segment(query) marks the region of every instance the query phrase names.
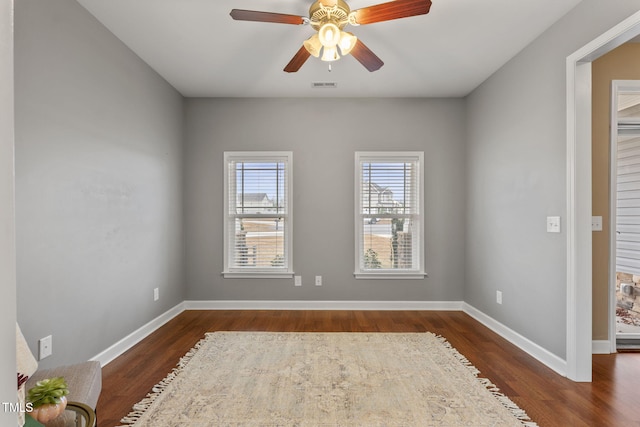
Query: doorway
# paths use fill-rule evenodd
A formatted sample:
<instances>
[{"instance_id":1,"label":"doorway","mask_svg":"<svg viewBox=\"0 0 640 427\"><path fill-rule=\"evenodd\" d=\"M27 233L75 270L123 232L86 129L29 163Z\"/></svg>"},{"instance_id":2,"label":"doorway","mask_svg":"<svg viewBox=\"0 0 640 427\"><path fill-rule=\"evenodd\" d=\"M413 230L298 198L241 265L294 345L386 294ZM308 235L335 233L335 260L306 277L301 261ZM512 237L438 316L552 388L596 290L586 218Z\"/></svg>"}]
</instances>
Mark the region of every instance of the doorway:
<instances>
[{"instance_id":1,"label":"doorway","mask_svg":"<svg viewBox=\"0 0 640 427\"><path fill-rule=\"evenodd\" d=\"M611 97L611 173L610 177L611 189L610 208L611 222L611 266L610 295L611 331L615 331L615 343L616 349L640 348L640 80L614 80L612 84Z\"/></svg>"},{"instance_id":2,"label":"doorway","mask_svg":"<svg viewBox=\"0 0 640 427\"><path fill-rule=\"evenodd\" d=\"M566 125L567 129L567 300L567 377L575 381L591 382L592 374L592 353L593 349L592 332L592 238L591 133L591 103L592 99L591 70L592 61L640 34L640 12L637 12L567 57L566 91L567 107ZM611 347L615 347L614 333L609 334Z\"/></svg>"}]
</instances>

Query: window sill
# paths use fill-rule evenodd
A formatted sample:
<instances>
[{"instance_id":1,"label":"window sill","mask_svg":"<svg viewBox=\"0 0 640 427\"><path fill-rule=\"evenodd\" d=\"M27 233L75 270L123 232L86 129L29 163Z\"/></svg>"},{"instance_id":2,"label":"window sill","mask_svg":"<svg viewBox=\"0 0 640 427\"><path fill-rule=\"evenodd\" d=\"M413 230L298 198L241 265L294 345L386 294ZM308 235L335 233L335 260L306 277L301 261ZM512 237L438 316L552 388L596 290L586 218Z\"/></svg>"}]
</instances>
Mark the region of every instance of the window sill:
<instances>
[{"instance_id":1,"label":"window sill","mask_svg":"<svg viewBox=\"0 0 640 427\"><path fill-rule=\"evenodd\" d=\"M261 271L259 272L223 272L222 274L223 278L228 279L290 279L294 277L295 272L271 272Z\"/></svg>"},{"instance_id":2,"label":"window sill","mask_svg":"<svg viewBox=\"0 0 640 427\"><path fill-rule=\"evenodd\" d=\"M429 276L425 273L421 272L399 273L384 272L378 273L371 273L356 272L354 275L356 279L382 279L387 280L391 279L396 280L396 279L411 280L421 280Z\"/></svg>"}]
</instances>

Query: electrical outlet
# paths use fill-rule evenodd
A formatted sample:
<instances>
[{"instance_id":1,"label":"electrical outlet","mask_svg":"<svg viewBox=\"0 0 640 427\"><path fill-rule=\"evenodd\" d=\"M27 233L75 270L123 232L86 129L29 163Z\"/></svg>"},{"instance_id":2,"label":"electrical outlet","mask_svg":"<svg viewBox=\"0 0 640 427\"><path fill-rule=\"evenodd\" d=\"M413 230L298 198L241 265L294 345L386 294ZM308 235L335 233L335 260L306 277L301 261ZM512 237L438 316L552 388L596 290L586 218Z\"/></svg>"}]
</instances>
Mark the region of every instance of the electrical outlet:
<instances>
[{"instance_id":1,"label":"electrical outlet","mask_svg":"<svg viewBox=\"0 0 640 427\"><path fill-rule=\"evenodd\" d=\"M159 288L154 288L154 301L158 301L159 299Z\"/></svg>"},{"instance_id":2,"label":"electrical outlet","mask_svg":"<svg viewBox=\"0 0 640 427\"><path fill-rule=\"evenodd\" d=\"M547 232L552 233L560 233L561 231L561 224L560 226L561 218L558 216L551 216L547 217Z\"/></svg>"},{"instance_id":3,"label":"electrical outlet","mask_svg":"<svg viewBox=\"0 0 640 427\"><path fill-rule=\"evenodd\" d=\"M294 277L294 286L298 286L296 287L302 286L302 280L301 276L297 275L295 276Z\"/></svg>"},{"instance_id":4,"label":"electrical outlet","mask_svg":"<svg viewBox=\"0 0 640 427\"><path fill-rule=\"evenodd\" d=\"M498 304L502 304L502 293L501 291L497 291L496 296L496 301Z\"/></svg>"},{"instance_id":5,"label":"electrical outlet","mask_svg":"<svg viewBox=\"0 0 640 427\"><path fill-rule=\"evenodd\" d=\"M48 336L43 338L39 340L39 360L41 360L52 355L52 336L50 335Z\"/></svg>"},{"instance_id":6,"label":"electrical outlet","mask_svg":"<svg viewBox=\"0 0 640 427\"><path fill-rule=\"evenodd\" d=\"M315 286L322 286L322 276L315 276Z\"/></svg>"}]
</instances>

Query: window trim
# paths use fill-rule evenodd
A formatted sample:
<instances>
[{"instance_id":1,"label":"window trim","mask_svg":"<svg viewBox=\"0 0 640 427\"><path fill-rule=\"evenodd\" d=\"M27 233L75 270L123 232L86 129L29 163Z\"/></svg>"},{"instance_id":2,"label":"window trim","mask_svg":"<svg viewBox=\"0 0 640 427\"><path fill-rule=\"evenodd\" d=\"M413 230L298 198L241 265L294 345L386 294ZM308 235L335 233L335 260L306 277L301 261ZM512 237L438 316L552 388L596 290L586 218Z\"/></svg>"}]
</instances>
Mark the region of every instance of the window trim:
<instances>
[{"instance_id":1,"label":"window trim","mask_svg":"<svg viewBox=\"0 0 640 427\"><path fill-rule=\"evenodd\" d=\"M223 182L223 223L223 260L224 264L222 274L223 278L293 278L294 274L293 265L292 235L293 225L293 201L292 197L293 151L224 151ZM284 233L285 257L287 264L287 269L253 268L230 268L230 246L229 232L230 220L229 203L230 199L229 190L229 165L231 161L265 162L272 161L286 162L285 176L286 186L286 212L281 215L286 217ZM256 217L271 217L267 214L249 214Z\"/></svg>"},{"instance_id":2,"label":"window trim","mask_svg":"<svg viewBox=\"0 0 640 427\"><path fill-rule=\"evenodd\" d=\"M412 151L368 152L360 151L355 153L355 170L354 189L355 201L354 205L355 243L355 268L354 275L356 279L405 279L416 280L423 279L428 276L425 270L425 253L424 232L425 228L424 205L424 151ZM413 269L396 270L392 269L382 269L378 271L366 270L361 269L360 260L364 249L363 244L362 195L362 171L361 166L363 161L377 161L381 162L390 161L404 161L417 161L418 166L417 191L418 200L417 205L418 210L417 219L419 223L418 242L419 254L417 258L419 265Z\"/></svg>"}]
</instances>

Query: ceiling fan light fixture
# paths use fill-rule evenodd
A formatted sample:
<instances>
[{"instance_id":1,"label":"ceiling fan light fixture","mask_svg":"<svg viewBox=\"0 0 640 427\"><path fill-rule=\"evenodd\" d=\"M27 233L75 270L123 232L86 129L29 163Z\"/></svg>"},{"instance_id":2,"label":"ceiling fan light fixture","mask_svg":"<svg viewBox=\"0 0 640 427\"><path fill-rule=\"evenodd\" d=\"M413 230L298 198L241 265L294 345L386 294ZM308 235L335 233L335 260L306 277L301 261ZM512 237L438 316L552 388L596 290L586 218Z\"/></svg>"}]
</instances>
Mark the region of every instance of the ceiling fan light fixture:
<instances>
[{"instance_id":1,"label":"ceiling fan light fixture","mask_svg":"<svg viewBox=\"0 0 640 427\"><path fill-rule=\"evenodd\" d=\"M303 44L305 48L311 55L315 57L319 57L322 47L322 45L319 39L318 34L315 34L303 42Z\"/></svg>"},{"instance_id":2,"label":"ceiling fan light fixture","mask_svg":"<svg viewBox=\"0 0 640 427\"><path fill-rule=\"evenodd\" d=\"M342 31L339 43L340 50L343 55L348 55L355 46L357 42L357 37L351 33Z\"/></svg>"},{"instance_id":3,"label":"ceiling fan light fixture","mask_svg":"<svg viewBox=\"0 0 640 427\"><path fill-rule=\"evenodd\" d=\"M334 47L340 42L341 34L341 30L337 25L332 22L327 22L321 26L318 32L319 39L321 43L325 48L330 47L328 48Z\"/></svg>"},{"instance_id":4,"label":"ceiling fan light fixture","mask_svg":"<svg viewBox=\"0 0 640 427\"><path fill-rule=\"evenodd\" d=\"M335 61L339 59L340 57L338 53L337 49L335 46L331 47L326 47L326 45L323 49L323 54L321 58L322 61L329 62Z\"/></svg>"}]
</instances>

